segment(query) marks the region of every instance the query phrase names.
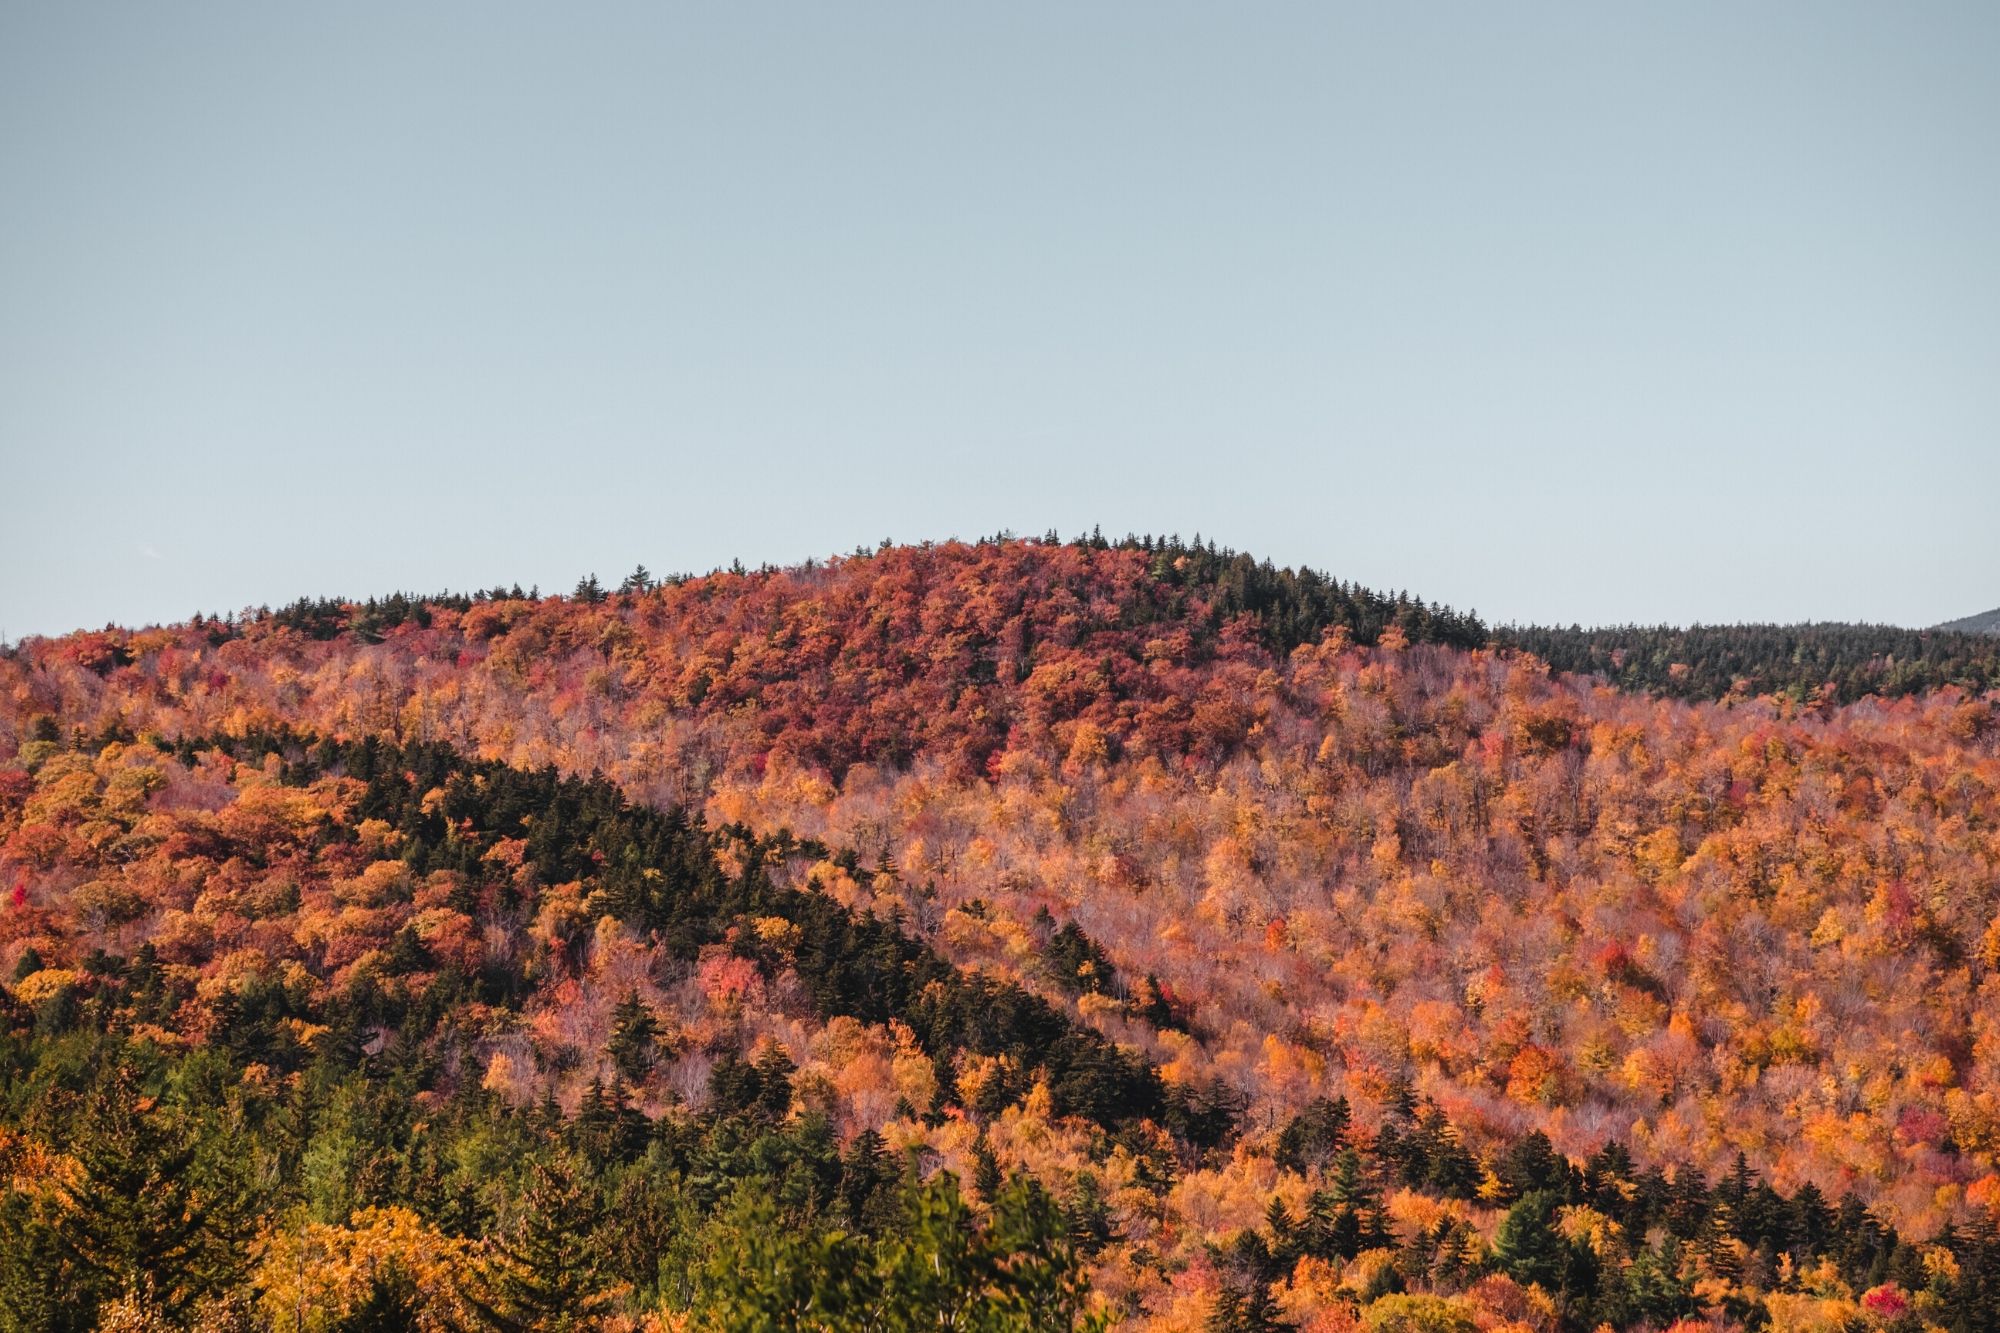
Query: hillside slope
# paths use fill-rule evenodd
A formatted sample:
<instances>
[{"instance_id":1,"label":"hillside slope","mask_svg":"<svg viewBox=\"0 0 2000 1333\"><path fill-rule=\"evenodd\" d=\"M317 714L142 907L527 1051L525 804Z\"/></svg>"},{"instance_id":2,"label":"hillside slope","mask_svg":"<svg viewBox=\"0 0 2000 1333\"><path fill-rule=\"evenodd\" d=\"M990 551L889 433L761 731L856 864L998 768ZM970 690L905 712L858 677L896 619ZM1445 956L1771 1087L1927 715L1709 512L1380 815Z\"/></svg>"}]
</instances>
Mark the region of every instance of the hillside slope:
<instances>
[{"instance_id":1,"label":"hillside slope","mask_svg":"<svg viewBox=\"0 0 2000 1333\"><path fill-rule=\"evenodd\" d=\"M952 968L1021 986L1158 1077L1162 1099L1132 1112L1177 1142L1177 1178L1113 1207L1092 1277L1120 1312L1166 1325L1261 1285L1204 1250L1250 1232L1281 1242L1272 1199L1298 1212L1333 1161L1280 1160L1335 1100L1378 1188L1414 1190L1392 1210L1401 1240L1446 1220L1503 1256L1497 1205L1528 1206L1503 1167L1540 1133L1580 1174L1551 1178L1557 1197L1584 1207L1584 1165L1620 1153L1662 1182L1762 1177L1786 1199L1852 1197L1912 1236L1979 1220L1999 1198L2000 734L1992 701L1947 688L1889 702L1686 701L1619 693L1483 642L1477 623L1419 604L1288 585L1200 552L1009 542L886 550L809 568L713 576L598 596L298 608L262 619L31 641L0 661L0 753L22 752L0 865L20 886L0 925L0 966L16 974L29 949L58 971L168 929L219 940L200 882L230 864L92 889L160 797L138 791L132 827L106 823L85 790L111 792L133 737L196 747L290 733L452 747L483 762L602 775L644 806L685 806L754 840L788 834L851 853L787 872L835 904L895 922ZM617 984L592 981L530 1003L521 1042L473 1049L505 1097L583 1106L593 1069L560 1052L600 1048ZM890 1123L954 1161L925 1112L1055 1117L1072 1107L1014 1063L983 1073L929 1051L938 1107L829 1104L841 1134ZM1708 1279L1760 1291L1785 1284L1765 1223L1697 1221ZM1393 1147L1422 1122L1471 1153L1471 1178L1398 1175ZM355 959L402 946L383 904L334 896ZM826 1019L780 1001L758 1031L803 1066ZM538 900L583 947L602 906L580 893ZM1015 1164L1073 1190L1094 1150ZM240 769L172 790L219 809ZM489 951L520 924L461 907ZM304 898L272 907L272 929L296 939ZM658 1074L697 1106L712 1093L686 1071ZM315 954L307 970L332 986L343 963ZM211 977L229 952L181 964ZM1888 1276L1869 1259L1848 1286ZM57 757L87 757L90 781Z\"/></svg>"},{"instance_id":2,"label":"hillside slope","mask_svg":"<svg viewBox=\"0 0 2000 1333\"><path fill-rule=\"evenodd\" d=\"M2000 634L2000 608L1986 612L1966 617L1939 625L1937 630L1973 634Z\"/></svg>"}]
</instances>

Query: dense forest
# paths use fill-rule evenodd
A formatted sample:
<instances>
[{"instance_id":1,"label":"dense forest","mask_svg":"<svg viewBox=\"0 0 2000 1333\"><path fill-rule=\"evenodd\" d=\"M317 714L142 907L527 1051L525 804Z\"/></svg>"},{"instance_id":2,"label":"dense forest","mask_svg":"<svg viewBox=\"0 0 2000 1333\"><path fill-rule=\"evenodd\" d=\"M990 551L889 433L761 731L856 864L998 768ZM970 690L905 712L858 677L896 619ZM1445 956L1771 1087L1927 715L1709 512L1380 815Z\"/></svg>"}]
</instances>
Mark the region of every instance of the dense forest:
<instances>
[{"instance_id":1,"label":"dense forest","mask_svg":"<svg viewBox=\"0 0 2000 1333\"><path fill-rule=\"evenodd\" d=\"M1538 656L1557 670L1599 675L1617 686L1691 699L1753 698L1762 695L1782 695L1799 702L1851 702L1870 695L1896 698L1952 685L1977 693L2000 686L2000 636L1953 629L1918 630L1855 624L1802 624L1671 627L1628 626L1597 628L1506 627L1497 633L1500 641Z\"/></svg>"},{"instance_id":2,"label":"dense forest","mask_svg":"<svg viewBox=\"0 0 2000 1333\"><path fill-rule=\"evenodd\" d=\"M0 1317L8 1327L1555 1329L1994 1327L2000 1162L2000 709L1967 679L1886 692L1626 689L1558 670L1465 615L1172 539L887 546L813 565L524 592L306 603L267 613L26 641L0 658L0 1057L5 1059Z\"/></svg>"},{"instance_id":3,"label":"dense forest","mask_svg":"<svg viewBox=\"0 0 2000 1333\"><path fill-rule=\"evenodd\" d=\"M1797 702L1851 702L1867 696L1899 697L1952 685L1977 693L2000 685L2000 611L1925 630L1847 623L1568 627L1507 625L1489 629L1478 617L1401 592L1382 593L1305 568L1283 568L1196 538L1128 536L1114 543L1095 532L1068 543L1082 550L1138 552L1146 557L1148 575L1170 593L1168 607L1139 613L1175 616L1173 596L1198 599L1204 614L1190 629L1209 637L1239 618L1252 622L1266 647L1278 657L1341 628L1357 643L1373 644L1393 625L1405 640L1474 649L1496 644L1531 653L1557 670L1600 676L1621 688L1702 701L1780 695ZM248 616L327 640L347 632L371 642L406 622L426 625L433 608L466 611L477 601L537 600L516 585L464 594L393 594L360 602L339 598L302 599L281 609L257 608ZM593 575L577 583L573 598L587 604L650 591L661 584L642 565L610 591ZM217 640L234 631L234 620L209 622ZM980 544L998 546L1015 540L1003 533ZM1062 544L1052 532L1039 540L1044 547ZM694 581L684 574L663 581L674 586ZM780 573L767 565L760 577Z\"/></svg>"}]
</instances>

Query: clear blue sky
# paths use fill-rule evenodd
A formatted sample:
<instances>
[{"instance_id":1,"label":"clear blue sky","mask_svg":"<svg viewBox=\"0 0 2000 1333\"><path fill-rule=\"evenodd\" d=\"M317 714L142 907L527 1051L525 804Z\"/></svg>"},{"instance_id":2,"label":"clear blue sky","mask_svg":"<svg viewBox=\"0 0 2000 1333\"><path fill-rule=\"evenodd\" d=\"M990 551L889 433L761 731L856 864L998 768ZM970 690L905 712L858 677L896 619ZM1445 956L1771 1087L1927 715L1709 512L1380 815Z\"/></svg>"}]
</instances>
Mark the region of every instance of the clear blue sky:
<instances>
[{"instance_id":1,"label":"clear blue sky","mask_svg":"<svg viewBox=\"0 0 2000 1333\"><path fill-rule=\"evenodd\" d=\"M1176 530L1516 620L1864 618L1926 624L2000 602L2000 4L1253 5L112 5L7 1L0 27L0 633L158 620L314 594L539 582L805 558L868 543L1014 530Z\"/></svg>"}]
</instances>

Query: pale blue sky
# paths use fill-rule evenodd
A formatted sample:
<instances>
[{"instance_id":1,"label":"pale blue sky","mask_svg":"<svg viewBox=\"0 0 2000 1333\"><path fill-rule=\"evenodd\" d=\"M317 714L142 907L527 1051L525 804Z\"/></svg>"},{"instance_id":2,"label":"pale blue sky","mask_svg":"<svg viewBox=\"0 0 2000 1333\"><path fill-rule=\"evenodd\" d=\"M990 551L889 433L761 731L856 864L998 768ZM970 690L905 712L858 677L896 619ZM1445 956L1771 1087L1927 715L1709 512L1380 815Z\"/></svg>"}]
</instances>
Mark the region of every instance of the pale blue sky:
<instances>
[{"instance_id":1,"label":"pale blue sky","mask_svg":"<svg viewBox=\"0 0 2000 1333\"><path fill-rule=\"evenodd\" d=\"M0 633L20 635L328 594L537 582L817 556L867 543L996 531L1176 530L1516 620L1869 618L1923 624L2000 602L2000 4L1327 5L110 5L1 1L0 20Z\"/></svg>"}]
</instances>

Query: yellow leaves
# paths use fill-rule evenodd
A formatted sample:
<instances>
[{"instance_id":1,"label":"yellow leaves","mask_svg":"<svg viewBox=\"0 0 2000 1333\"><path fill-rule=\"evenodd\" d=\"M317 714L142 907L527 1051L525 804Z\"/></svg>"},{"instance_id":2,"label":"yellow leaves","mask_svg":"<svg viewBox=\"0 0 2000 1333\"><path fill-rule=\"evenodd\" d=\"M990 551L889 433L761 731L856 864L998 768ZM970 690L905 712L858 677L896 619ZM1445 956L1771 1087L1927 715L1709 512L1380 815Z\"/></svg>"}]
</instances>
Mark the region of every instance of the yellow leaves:
<instances>
[{"instance_id":1,"label":"yellow leaves","mask_svg":"<svg viewBox=\"0 0 2000 1333\"><path fill-rule=\"evenodd\" d=\"M97 810L99 803L99 781L90 759L79 753L61 752L50 755L35 773L35 793L23 804L22 819L23 824L43 823L58 826L76 823Z\"/></svg>"},{"instance_id":2,"label":"yellow leaves","mask_svg":"<svg viewBox=\"0 0 2000 1333\"><path fill-rule=\"evenodd\" d=\"M1481 1327L1475 1320L1470 1306L1458 1298L1399 1293L1385 1296L1368 1306L1363 1315L1363 1327L1370 1333L1473 1333Z\"/></svg>"},{"instance_id":3,"label":"yellow leaves","mask_svg":"<svg viewBox=\"0 0 2000 1333\"><path fill-rule=\"evenodd\" d=\"M540 906L534 921L529 928L529 936L549 950L556 951L581 934L588 918L583 905L583 887L579 881L570 881L550 888L543 893Z\"/></svg>"},{"instance_id":4,"label":"yellow leaves","mask_svg":"<svg viewBox=\"0 0 2000 1333\"><path fill-rule=\"evenodd\" d=\"M1012 1060L1004 1056L986 1056L964 1051L957 1062L955 1081L958 1101L966 1107L976 1107L1005 1082L1012 1067Z\"/></svg>"},{"instance_id":5,"label":"yellow leaves","mask_svg":"<svg viewBox=\"0 0 2000 1333\"><path fill-rule=\"evenodd\" d=\"M788 958L801 941L804 934L800 927L783 917L767 916L754 919L752 923L753 932L762 945Z\"/></svg>"},{"instance_id":6,"label":"yellow leaves","mask_svg":"<svg viewBox=\"0 0 2000 1333\"><path fill-rule=\"evenodd\" d=\"M532 1071L505 1051L491 1055L480 1086L506 1099L517 1101L522 1100L528 1085L528 1076Z\"/></svg>"},{"instance_id":7,"label":"yellow leaves","mask_svg":"<svg viewBox=\"0 0 2000 1333\"><path fill-rule=\"evenodd\" d=\"M1638 872L1650 881L1657 883L1679 870L1684 860L1680 836L1676 829L1662 827L1640 838L1633 848L1633 859Z\"/></svg>"},{"instance_id":8,"label":"yellow leaves","mask_svg":"<svg viewBox=\"0 0 2000 1333\"><path fill-rule=\"evenodd\" d=\"M265 953L256 949L241 949L231 951L211 963L197 986L196 993L201 999L212 1001L226 994L239 991L271 970L271 961Z\"/></svg>"},{"instance_id":9,"label":"yellow leaves","mask_svg":"<svg viewBox=\"0 0 2000 1333\"><path fill-rule=\"evenodd\" d=\"M892 1021L889 1026L894 1052L891 1061L891 1073L896 1093L921 1113L931 1107L938 1092L935 1064L918 1043L912 1030L900 1021Z\"/></svg>"},{"instance_id":10,"label":"yellow leaves","mask_svg":"<svg viewBox=\"0 0 2000 1333\"><path fill-rule=\"evenodd\" d=\"M1773 1292L1764 1297L1765 1308L1771 1316L1770 1333L1843 1333L1862 1324L1863 1316L1859 1306L1849 1299L1801 1293Z\"/></svg>"},{"instance_id":11,"label":"yellow leaves","mask_svg":"<svg viewBox=\"0 0 2000 1333\"><path fill-rule=\"evenodd\" d=\"M1924 1268L1933 1285L1941 1286L1956 1283L1960 1276L1960 1265L1955 1255L1943 1246L1932 1245L1922 1248L1921 1255Z\"/></svg>"},{"instance_id":12,"label":"yellow leaves","mask_svg":"<svg viewBox=\"0 0 2000 1333\"><path fill-rule=\"evenodd\" d=\"M338 1328L374 1296L378 1285L408 1297L414 1307L412 1327L419 1333L441 1333L473 1325L476 1311L470 1296L490 1272L490 1263L482 1248L469 1241L450 1237L426 1225L413 1211L393 1207L358 1210L344 1227L308 1222L270 1232L259 1242L256 1281L263 1309L274 1326L310 1333Z\"/></svg>"},{"instance_id":13,"label":"yellow leaves","mask_svg":"<svg viewBox=\"0 0 2000 1333\"><path fill-rule=\"evenodd\" d=\"M289 1018L282 1021L281 1025L287 1029L301 1046L309 1050L314 1049L319 1038L331 1030L329 1025L312 1023L296 1018Z\"/></svg>"},{"instance_id":14,"label":"yellow leaves","mask_svg":"<svg viewBox=\"0 0 2000 1333\"><path fill-rule=\"evenodd\" d=\"M1274 1285L1273 1294L1280 1311L1293 1326L1307 1326L1324 1312L1345 1311L1348 1306L1341 1289L1341 1265L1307 1255L1299 1260L1287 1278Z\"/></svg>"},{"instance_id":15,"label":"yellow leaves","mask_svg":"<svg viewBox=\"0 0 2000 1333\"><path fill-rule=\"evenodd\" d=\"M1623 1249L1623 1228L1613 1220L1595 1209L1578 1204L1561 1207L1558 1214L1558 1230L1568 1241L1585 1243L1600 1260L1611 1259L1621 1254Z\"/></svg>"},{"instance_id":16,"label":"yellow leaves","mask_svg":"<svg viewBox=\"0 0 2000 1333\"><path fill-rule=\"evenodd\" d=\"M1072 731L1072 738L1063 767L1063 774L1072 780L1082 777L1106 762L1109 756L1108 738L1101 728L1089 720L1078 721Z\"/></svg>"},{"instance_id":17,"label":"yellow leaves","mask_svg":"<svg viewBox=\"0 0 2000 1333\"><path fill-rule=\"evenodd\" d=\"M381 857L393 855L394 851L403 841L403 835L384 820L377 818L370 818L362 821L356 830L357 841L363 850L374 856Z\"/></svg>"},{"instance_id":18,"label":"yellow leaves","mask_svg":"<svg viewBox=\"0 0 2000 1333\"><path fill-rule=\"evenodd\" d=\"M1124 1007L1123 1003L1108 995L1098 992L1086 992L1078 996L1076 1003L1079 1015L1087 1020L1096 1017L1117 1015L1123 1011Z\"/></svg>"},{"instance_id":19,"label":"yellow leaves","mask_svg":"<svg viewBox=\"0 0 2000 1333\"><path fill-rule=\"evenodd\" d=\"M56 968L43 968L27 975L15 983L13 993L16 1001L29 1006L38 1005L79 984L84 975L76 970Z\"/></svg>"},{"instance_id":20,"label":"yellow leaves","mask_svg":"<svg viewBox=\"0 0 2000 1333\"><path fill-rule=\"evenodd\" d=\"M39 1139L0 1127L0 1178L14 1191L30 1194L59 1190L76 1185L81 1168L74 1159L55 1150Z\"/></svg>"},{"instance_id":21,"label":"yellow leaves","mask_svg":"<svg viewBox=\"0 0 2000 1333\"><path fill-rule=\"evenodd\" d=\"M1264 1037L1261 1070L1267 1087L1300 1093L1319 1087L1327 1076L1327 1064L1324 1056L1317 1051L1273 1033Z\"/></svg>"},{"instance_id":22,"label":"yellow leaves","mask_svg":"<svg viewBox=\"0 0 2000 1333\"><path fill-rule=\"evenodd\" d=\"M511 870L517 869L524 863L527 847L527 840L518 838L499 838L482 855L482 860Z\"/></svg>"},{"instance_id":23,"label":"yellow leaves","mask_svg":"<svg viewBox=\"0 0 2000 1333\"><path fill-rule=\"evenodd\" d=\"M2000 916L1996 916L1983 933L1977 949L1977 956L1982 964L1989 969L2000 969Z\"/></svg>"},{"instance_id":24,"label":"yellow leaves","mask_svg":"<svg viewBox=\"0 0 2000 1333\"><path fill-rule=\"evenodd\" d=\"M1024 1120L1046 1124L1054 1119L1054 1106L1052 1093L1046 1081L1038 1078L1022 1101L1021 1107Z\"/></svg>"},{"instance_id":25,"label":"yellow leaves","mask_svg":"<svg viewBox=\"0 0 2000 1333\"><path fill-rule=\"evenodd\" d=\"M319 790L266 784L238 787L236 800L218 815L218 825L233 836L249 841L303 840L330 814Z\"/></svg>"},{"instance_id":26,"label":"yellow leaves","mask_svg":"<svg viewBox=\"0 0 2000 1333\"><path fill-rule=\"evenodd\" d=\"M860 884L845 870L828 859L814 864L807 873L807 882L809 887L830 897L843 906L852 909L861 909L872 903L874 895Z\"/></svg>"},{"instance_id":27,"label":"yellow leaves","mask_svg":"<svg viewBox=\"0 0 2000 1333\"><path fill-rule=\"evenodd\" d=\"M409 866L404 862L393 860L379 860L368 865L358 877L334 882L333 893L335 900L348 906L371 908L408 900L412 890Z\"/></svg>"}]
</instances>

